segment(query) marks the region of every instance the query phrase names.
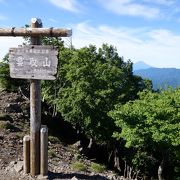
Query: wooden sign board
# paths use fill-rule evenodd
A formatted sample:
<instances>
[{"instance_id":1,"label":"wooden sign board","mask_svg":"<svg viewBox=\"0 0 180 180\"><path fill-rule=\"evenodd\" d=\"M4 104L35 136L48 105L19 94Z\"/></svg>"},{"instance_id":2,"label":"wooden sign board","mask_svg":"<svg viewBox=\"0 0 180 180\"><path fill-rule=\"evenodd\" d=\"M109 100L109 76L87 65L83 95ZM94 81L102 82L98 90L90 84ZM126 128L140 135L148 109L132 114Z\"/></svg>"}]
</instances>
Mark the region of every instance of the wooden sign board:
<instances>
[{"instance_id":1,"label":"wooden sign board","mask_svg":"<svg viewBox=\"0 0 180 180\"><path fill-rule=\"evenodd\" d=\"M47 46L31 45L27 45L29 46L24 46L16 48L11 48L9 52L10 77L14 78L29 79L36 79L53 80L56 78L55 76L57 72L57 68L58 60L57 58L58 52L53 46Z\"/></svg>"}]
</instances>

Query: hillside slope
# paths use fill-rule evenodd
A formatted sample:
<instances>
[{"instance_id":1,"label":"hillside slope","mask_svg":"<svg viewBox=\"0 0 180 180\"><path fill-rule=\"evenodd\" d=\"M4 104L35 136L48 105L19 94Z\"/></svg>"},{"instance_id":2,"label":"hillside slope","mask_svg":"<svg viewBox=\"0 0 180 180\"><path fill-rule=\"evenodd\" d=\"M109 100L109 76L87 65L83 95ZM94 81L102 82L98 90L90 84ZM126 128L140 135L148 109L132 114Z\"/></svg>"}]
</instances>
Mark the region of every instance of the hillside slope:
<instances>
[{"instance_id":1,"label":"hillside slope","mask_svg":"<svg viewBox=\"0 0 180 180\"><path fill-rule=\"evenodd\" d=\"M137 75L141 76L142 78L146 78L152 80L153 84L153 88L155 89L159 89L161 88L166 89L170 86L174 88L176 88L180 86L180 69L172 68L149 68L147 69L143 69L134 71L134 74Z\"/></svg>"},{"instance_id":2,"label":"hillside slope","mask_svg":"<svg viewBox=\"0 0 180 180\"><path fill-rule=\"evenodd\" d=\"M25 135L29 134L29 101L22 98L21 94L13 93L9 93L5 91L0 91L0 180L14 180L18 179L26 180L35 179L28 175L23 174L23 158L22 156L23 142L22 140ZM63 142L58 138L49 134L48 152L49 158L49 173L47 179L74 179L72 180L85 179L106 180L111 179L115 180L124 178L115 174L111 171L105 169L101 173L95 172L90 168L93 162L84 157L85 156L80 155L79 150L77 143L73 144L67 144ZM77 162L81 162L84 166L84 170L73 169L73 165Z\"/></svg>"},{"instance_id":3,"label":"hillside slope","mask_svg":"<svg viewBox=\"0 0 180 180\"><path fill-rule=\"evenodd\" d=\"M153 67L149 65L142 61L139 61L133 64L133 71L144 69L152 68Z\"/></svg>"}]
</instances>

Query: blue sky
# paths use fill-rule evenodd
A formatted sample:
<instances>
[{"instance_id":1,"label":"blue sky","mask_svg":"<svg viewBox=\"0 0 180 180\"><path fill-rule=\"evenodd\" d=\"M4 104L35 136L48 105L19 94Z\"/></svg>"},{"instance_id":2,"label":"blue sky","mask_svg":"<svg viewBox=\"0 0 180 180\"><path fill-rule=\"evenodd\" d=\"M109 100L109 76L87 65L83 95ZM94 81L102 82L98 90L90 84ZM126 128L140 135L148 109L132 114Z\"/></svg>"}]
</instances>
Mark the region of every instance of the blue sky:
<instances>
[{"instance_id":1,"label":"blue sky","mask_svg":"<svg viewBox=\"0 0 180 180\"><path fill-rule=\"evenodd\" d=\"M56 27L69 28L73 30L72 43L76 48L78 48L92 44L96 45L98 48L103 43L107 43L113 45L117 48L119 55L124 57L125 60L131 59L132 62L143 61L153 66L160 67L173 67L180 68L180 0L0 0L0 28L13 27L20 27L30 23L31 18L36 17L41 18L44 27ZM22 42L22 38L14 38L0 37L0 59L8 52L9 47L15 47ZM65 39L67 45L69 43L70 37Z\"/></svg>"}]
</instances>

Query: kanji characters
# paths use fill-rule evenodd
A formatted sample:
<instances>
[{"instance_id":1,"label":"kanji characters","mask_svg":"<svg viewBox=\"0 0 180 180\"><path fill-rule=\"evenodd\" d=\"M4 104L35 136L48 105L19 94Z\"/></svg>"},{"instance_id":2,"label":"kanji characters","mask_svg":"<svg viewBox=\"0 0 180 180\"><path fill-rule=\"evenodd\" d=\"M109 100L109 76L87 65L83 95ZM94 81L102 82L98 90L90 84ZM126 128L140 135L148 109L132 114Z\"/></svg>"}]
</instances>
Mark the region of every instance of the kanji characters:
<instances>
[{"instance_id":1,"label":"kanji characters","mask_svg":"<svg viewBox=\"0 0 180 180\"><path fill-rule=\"evenodd\" d=\"M33 58L30 58L30 66L33 67L38 67L37 60Z\"/></svg>"},{"instance_id":2,"label":"kanji characters","mask_svg":"<svg viewBox=\"0 0 180 180\"><path fill-rule=\"evenodd\" d=\"M21 67L25 64L23 62L23 58L24 57L21 56L17 57L16 62L17 62L17 66Z\"/></svg>"},{"instance_id":3,"label":"kanji characters","mask_svg":"<svg viewBox=\"0 0 180 180\"><path fill-rule=\"evenodd\" d=\"M51 61L47 59L49 58L45 57L45 61L43 63L43 67L50 67L51 65Z\"/></svg>"}]
</instances>

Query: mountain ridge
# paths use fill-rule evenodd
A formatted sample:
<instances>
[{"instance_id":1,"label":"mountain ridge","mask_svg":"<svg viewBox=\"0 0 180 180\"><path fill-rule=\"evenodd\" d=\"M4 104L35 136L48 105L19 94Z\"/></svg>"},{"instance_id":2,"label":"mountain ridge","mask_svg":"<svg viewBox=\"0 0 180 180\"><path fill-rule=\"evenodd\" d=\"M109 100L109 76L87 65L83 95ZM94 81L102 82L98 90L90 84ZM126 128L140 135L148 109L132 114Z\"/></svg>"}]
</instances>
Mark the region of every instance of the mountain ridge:
<instances>
[{"instance_id":1,"label":"mountain ridge","mask_svg":"<svg viewBox=\"0 0 180 180\"><path fill-rule=\"evenodd\" d=\"M133 71L139 70L142 69L147 69L152 68L152 66L142 61L139 61L133 64Z\"/></svg>"},{"instance_id":2,"label":"mountain ridge","mask_svg":"<svg viewBox=\"0 0 180 180\"><path fill-rule=\"evenodd\" d=\"M154 90L155 89L162 89L160 88L166 89L170 86L171 87L176 88L180 86L180 69L176 68L158 68L153 67L146 69L142 69L136 70L135 69L134 74L140 76L145 79L149 79L152 80Z\"/></svg>"}]
</instances>

